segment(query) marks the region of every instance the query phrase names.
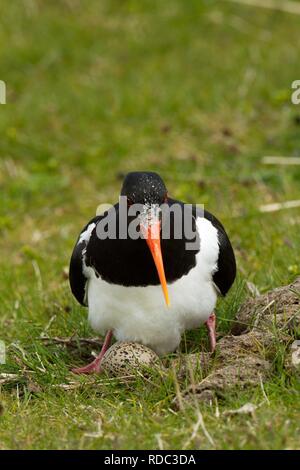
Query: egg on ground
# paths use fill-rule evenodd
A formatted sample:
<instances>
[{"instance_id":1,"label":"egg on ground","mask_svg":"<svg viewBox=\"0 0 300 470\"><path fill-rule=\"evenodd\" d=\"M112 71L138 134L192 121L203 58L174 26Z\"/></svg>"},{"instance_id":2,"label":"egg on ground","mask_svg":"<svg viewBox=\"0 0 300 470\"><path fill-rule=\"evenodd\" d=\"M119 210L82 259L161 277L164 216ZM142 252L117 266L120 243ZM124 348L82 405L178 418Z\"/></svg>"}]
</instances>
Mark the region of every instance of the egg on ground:
<instances>
[{"instance_id":1,"label":"egg on ground","mask_svg":"<svg viewBox=\"0 0 300 470\"><path fill-rule=\"evenodd\" d=\"M118 341L110 347L110 348L104 355L101 365L102 370L107 372L111 375L117 376L132 375L137 371L141 371L146 368L159 364L159 358L156 353L149 348L139 343L131 342Z\"/></svg>"}]
</instances>

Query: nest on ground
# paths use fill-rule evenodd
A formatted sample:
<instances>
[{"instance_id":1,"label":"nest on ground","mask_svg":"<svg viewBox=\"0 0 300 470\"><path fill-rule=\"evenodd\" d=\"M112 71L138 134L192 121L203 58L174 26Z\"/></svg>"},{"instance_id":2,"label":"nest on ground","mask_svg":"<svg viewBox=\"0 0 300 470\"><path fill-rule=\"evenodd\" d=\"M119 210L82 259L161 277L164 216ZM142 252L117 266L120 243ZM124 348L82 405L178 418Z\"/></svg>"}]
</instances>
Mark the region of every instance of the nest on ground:
<instances>
[{"instance_id":1,"label":"nest on ground","mask_svg":"<svg viewBox=\"0 0 300 470\"><path fill-rule=\"evenodd\" d=\"M222 397L234 388L244 388L261 384L269 378L272 371L272 363L280 346L290 349L285 361L285 369L292 374L300 374L300 340L296 340L300 335L300 276L295 282L289 285L275 289L267 293L247 300L240 308L233 323L230 333L218 341L215 355L204 351L194 354L185 354L171 360L167 358L162 361L147 347L134 343L118 342L107 351L103 363L103 368L109 376L123 378L127 381L136 375L132 372L137 370L139 377L147 378L152 369L161 372L163 376L171 366L180 384L186 382L190 384L182 393L178 384L174 406L179 408L185 403L211 401L215 396ZM57 338L41 337L42 341L51 344L59 344L71 351L84 351L98 345L98 338L91 339L81 338ZM37 387L32 381L21 359L16 357L16 363L20 362L23 372L21 377L17 374L0 373L0 386L26 381L31 392L39 391ZM68 390L82 385L80 381L70 384L56 384Z\"/></svg>"}]
</instances>

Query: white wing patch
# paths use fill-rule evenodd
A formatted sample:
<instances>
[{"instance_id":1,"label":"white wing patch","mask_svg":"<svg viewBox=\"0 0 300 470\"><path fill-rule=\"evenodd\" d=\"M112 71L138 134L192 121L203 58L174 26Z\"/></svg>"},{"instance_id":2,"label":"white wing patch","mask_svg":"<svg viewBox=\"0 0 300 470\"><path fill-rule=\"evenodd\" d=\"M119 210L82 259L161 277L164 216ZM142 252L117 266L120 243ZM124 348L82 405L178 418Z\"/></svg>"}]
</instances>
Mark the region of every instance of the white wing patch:
<instances>
[{"instance_id":1,"label":"white wing patch","mask_svg":"<svg viewBox=\"0 0 300 470\"><path fill-rule=\"evenodd\" d=\"M93 273L93 268L89 267L86 266L85 256L86 252L86 248L91 236L93 230L96 226L96 223L92 222L94 223L89 224L86 230L81 233L78 241L77 244L78 245L83 242L85 242L85 244L81 254L82 258L82 270L84 277L88 280L91 276ZM83 302L87 305L88 305L87 292L87 282L85 283L84 292L85 290L84 298Z\"/></svg>"},{"instance_id":2,"label":"white wing patch","mask_svg":"<svg viewBox=\"0 0 300 470\"><path fill-rule=\"evenodd\" d=\"M91 236L91 234L96 225L95 223L91 223L84 232L81 233L79 239L77 243L77 245L83 242L83 241L87 243L86 244L88 243Z\"/></svg>"}]
</instances>

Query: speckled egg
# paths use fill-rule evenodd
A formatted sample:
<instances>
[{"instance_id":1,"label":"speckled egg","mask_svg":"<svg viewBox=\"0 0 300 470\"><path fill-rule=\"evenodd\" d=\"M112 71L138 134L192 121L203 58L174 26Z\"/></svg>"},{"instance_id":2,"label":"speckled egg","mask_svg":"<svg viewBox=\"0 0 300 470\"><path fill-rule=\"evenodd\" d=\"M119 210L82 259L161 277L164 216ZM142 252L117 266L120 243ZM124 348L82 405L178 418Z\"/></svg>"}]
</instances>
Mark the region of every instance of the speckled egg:
<instances>
[{"instance_id":1,"label":"speckled egg","mask_svg":"<svg viewBox=\"0 0 300 470\"><path fill-rule=\"evenodd\" d=\"M105 354L102 360L102 369L112 375L116 376L133 375L138 370L142 371L144 367L149 367L159 363L159 358L156 353L149 348L141 344L133 342L126 342L118 341L110 347L108 351Z\"/></svg>"}]
</instances>

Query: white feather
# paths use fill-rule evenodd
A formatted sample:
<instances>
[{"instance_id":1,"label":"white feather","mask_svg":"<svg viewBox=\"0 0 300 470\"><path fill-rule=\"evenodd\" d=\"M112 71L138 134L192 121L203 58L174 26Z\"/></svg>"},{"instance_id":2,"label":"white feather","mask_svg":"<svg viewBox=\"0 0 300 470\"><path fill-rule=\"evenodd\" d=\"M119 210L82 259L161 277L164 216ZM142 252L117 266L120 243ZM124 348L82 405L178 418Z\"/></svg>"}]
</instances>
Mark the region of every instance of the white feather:
<instances>
[{"instance_id":1,"label":"white feather","mask_svg":"<svg viewBox=\"0 0 300 470\"><path fill-rule=\"evenodd\" d=\"M114 330L114 335L118 340L139 342L150 347L159 354L164 354L175 350L180 342L182 333L186 330L197 327L205 322L213 311L217 300L217 293L211 275L216 271L219 249L217 229L206 218L197 218L197 228L200 235L201 247L196 259L196 266L186 275L168 286L171 304L168 309L165 304L161 286L135 287L128 287L111 284L97 277L92 269L85 268L85 275L89 277L87 292L89 312L89 321L93 329L101 334L110 329Z\"/></svg>"},{"instance_id":2,"label":"white feather","mask_svg":"<svg viewBox=\"0 0 300 470\"><path fill-rule=\"evenodd\" d=\"M84 241L85 241L87 244L91 236L91 234L96 225L95 223L90 223L92 224L89 224L86 230L80 234L79 241L78 239L77 245Z\"/></svg>"}]
</instances>

